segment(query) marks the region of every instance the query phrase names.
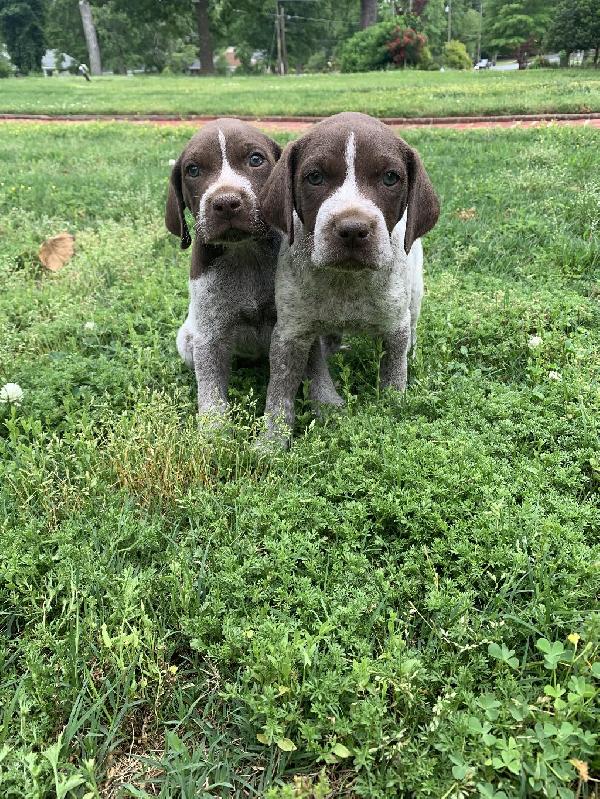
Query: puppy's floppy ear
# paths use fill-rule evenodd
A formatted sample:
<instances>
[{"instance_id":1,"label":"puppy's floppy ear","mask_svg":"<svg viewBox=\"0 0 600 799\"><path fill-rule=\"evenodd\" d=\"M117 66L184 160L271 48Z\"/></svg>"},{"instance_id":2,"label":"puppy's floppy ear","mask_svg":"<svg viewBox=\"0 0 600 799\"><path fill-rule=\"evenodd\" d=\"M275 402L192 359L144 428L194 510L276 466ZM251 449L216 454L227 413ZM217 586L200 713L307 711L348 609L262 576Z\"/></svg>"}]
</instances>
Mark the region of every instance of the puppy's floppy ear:
<instances>
[{"instance_id":1,"label":"puppy's floppy ear","mask_svg":"<svg viewBox=\"0 0 600 799\"><path fill-rule=\"evenodd\" d=\"M295 143L289 143L285 148L261 192L259 199L262 213L267 222L287 234L290 245L294 243L294 228L293 221L294 203L293 188L295 161Z\"/></svg>"},{"instance_id":2,"label":"puppy's floppy ear","mask_svg":"<svg viewBox=\"0 0 600 799\"><path fill-rule=\"evenodd\" d=\"M274 140L269 137L266 137L270 148L274 156L277 162L281 156L282 150L279 144Z\"/></svg>"},{"instance_id":3,"label":"puppy's floppy ear","mask_svg":"<svg viewBox=\"0 0 600 799\"><path fill-rule=\"evenodd\" d=\"M439 217L440 207L436 193L417 152L403 142L402 143L408 178L408 211L404 244L405 252L408 254L415 240L429 232L435 225Z\"/></svg>"},{"instance_id":4,"label":"puppy's floppy ear","mask_svg":"<svg viewBox=\"0 0 600 799\"><path fill-rule=\"evenodd\" d=\"M167 228L171 233L180 237L182 249L186 249L191 245L192 241L185 217L185 205L183 194L181 167L181 156L174 165L171 175L168 195L165 213L165 223Z\"/></svg>"}]
</instances>

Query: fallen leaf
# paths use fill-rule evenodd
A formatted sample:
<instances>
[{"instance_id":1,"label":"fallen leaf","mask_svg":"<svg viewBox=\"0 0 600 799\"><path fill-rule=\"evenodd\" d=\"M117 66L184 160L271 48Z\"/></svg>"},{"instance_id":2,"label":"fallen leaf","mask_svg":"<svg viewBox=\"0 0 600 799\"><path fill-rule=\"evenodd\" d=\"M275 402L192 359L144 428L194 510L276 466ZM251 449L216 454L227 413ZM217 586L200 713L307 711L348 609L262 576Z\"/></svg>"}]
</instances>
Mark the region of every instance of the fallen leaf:
<instances>
[{"instance_id":1,"label":"fallen leaf","mask_svg":"<svg viewBox=\"0 0 600 799\"><path fill-rule=\"evenodd\" d=\"M297 748L293 742L288 738L283 738L276 741L277 746L283 751L290 752L296 750Z\"/></svg>"},{"instance_id":2,"label":"fallen leaf","mask_svg":"<svg viewBox=\"0 0 600 799\"><path fill-rule=\"evenodd\" d=\"M581 781L587 782L589 778L588 763L575 758L574 758L569 761L577 770Z\"/></svg>"},{"instance_id":3,"label":"fallen leaf","mask_svg":"<svg viewBox=\"0 0 600 799\"><path fill-rule=\"evenodd\" d=\"M39 261L49 270L55 272L59 270L70 260L74 253L74 237L65 231L44 241L39 250Z\"/></svg>"},{"instance_id":4,"label":"fallen leaf","mask_svg":"<svg viewBox=\"0 0 600 799\"><path fill-rule=\"evenodd\" d=\"M462 221L468 221L474 219L476 215L476 209L473 207L471 208L462 209L457 212L457 217Z\"/></svg>"},{"instance_id":5,"label":"fallen leaf","mask_svg":"<svg viewBox=\"0 0 600 799\"><path fill-rule=\"evenodd\" d=\"M341 743L337 743L333 749L333 754L342 759L350 757L351 753L347 747Z\"/></svg>"}]
</instances>

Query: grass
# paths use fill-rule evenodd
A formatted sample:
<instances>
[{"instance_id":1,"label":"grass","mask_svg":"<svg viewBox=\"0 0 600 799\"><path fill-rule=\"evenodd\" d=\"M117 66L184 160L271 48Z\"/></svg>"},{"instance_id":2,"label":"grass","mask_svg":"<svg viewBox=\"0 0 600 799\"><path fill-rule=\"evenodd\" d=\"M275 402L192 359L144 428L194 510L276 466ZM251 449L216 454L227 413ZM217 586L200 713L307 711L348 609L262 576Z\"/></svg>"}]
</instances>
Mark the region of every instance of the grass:
<instances>
[{"instance_id":1,"label":"grass","mask_svg":"<svg viewBox=\"0 0 600 799\"><path fill-rule=\"evenodd\" d=\"M104 77L87 83L80 78L32 78L5 80L0 83L0 112L60 114L73 113L161 113L179 115L326 115L346 110L362 111L379 116L443 116L557 112L600 112L600 74L593 70L534 70L526 72L422 72L410 70L348 75L307 75L282 78L273 76L216 78L170 77Z\"/></svg>"},{"instance_id":2,"label":"grass","mask_svg":"<svg viewBox=\"0 0 600 799\"><path fill-rule=\"evenodd\" d=\"M265 395L266 368L235 368L231 394L237 406L228 434L207 436L196 427L193 378L176 357L173 338L186 310L188 256L163 229L162 216L169 159L177 155L188 133L176 129L104 124L53 127L10 124L0 127L0 384L17 381L25 391L21 406L0 406L0 794L7 799L58 797L348 797L591 798L600 775L598 736L600 322L598 133L584 128L410 132L443 199L443 216L426 242L427 294L420 326L420 348L405 399L377 394L378 347L360 336L332 365L348 409L325 422L313 422L301 398L296 442L290 452L261 460L250 445ZM77 254L56 276L41 271L35 255L42 239L66 228L77 235Z\"/></svg>"}]
</instances>

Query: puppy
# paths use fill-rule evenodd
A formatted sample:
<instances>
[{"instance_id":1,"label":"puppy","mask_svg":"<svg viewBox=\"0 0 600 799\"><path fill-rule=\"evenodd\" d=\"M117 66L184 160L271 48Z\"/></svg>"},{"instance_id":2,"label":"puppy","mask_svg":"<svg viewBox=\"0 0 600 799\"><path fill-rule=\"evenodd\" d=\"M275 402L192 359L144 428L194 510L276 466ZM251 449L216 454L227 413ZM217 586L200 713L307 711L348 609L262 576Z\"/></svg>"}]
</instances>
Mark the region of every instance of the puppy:
<instances>
[{"instance_id":1,"label":"puppy","mask_svg":"<svg viewBox=\"0 0 600 799\"><path fill-rule=\"evenodd\" d=\"M281 235L265 222L257 199L281 153L278 144L248 124L234 119L220 119L205 125L190 141L172 169L165 215L166 228L181 239L181 249L186 249L193 243L185 218L185 208L189 209L195 221L196 236L193 244L189 286L190 301L188 315L178 333L176 342L179 355L195 373L198 391L198 406L200 414L222 414L228 409L227 393L232 357L236 355L253 358L268 354L271 334L275 323L274 280ZM325 401L334 390L320 346L315 345L310 361L310 373L315 382L314 399Z\"/></svg>"},{"instance_id":2,"label":"puppy","mask_svg":"<svg viewBox=\"0 0 600 799\"><path fill-rule=\"evenodd\" d=\"M270 351L271 372L266 405L267 437L285 440L294 421L294 400L310 349L317 336L347 331L362 332L383 337L385 353L381 368L381 384L402 391L406 388L408 350L416 345L416 329L423 293L421 237L435 226L439 215L439 201L417 153L380 121L359 113L341 113L316 124L308 133L286 147L260 196L264 217L289 237L281 248L276 279L277 323L272 336Z\"/></svg>"}]
</instances>

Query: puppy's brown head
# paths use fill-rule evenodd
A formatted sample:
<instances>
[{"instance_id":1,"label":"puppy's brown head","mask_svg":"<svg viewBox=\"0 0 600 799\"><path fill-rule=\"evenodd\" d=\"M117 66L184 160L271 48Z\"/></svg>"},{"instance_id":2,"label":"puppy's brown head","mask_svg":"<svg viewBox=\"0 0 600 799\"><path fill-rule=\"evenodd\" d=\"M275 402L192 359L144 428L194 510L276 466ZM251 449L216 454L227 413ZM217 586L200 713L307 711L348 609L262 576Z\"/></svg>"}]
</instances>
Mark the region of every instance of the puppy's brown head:
<instances>
[{"instance_id":1,"label":"puppy's brown head","mask_svg":"<svg viewBox=\"0 0 600 799\"><path fill-rule=\"evenodd\" d=\"M287 233L291 244L294 239L293 216L296 212L311 240L311 260L317 266L331 266L345 268L378 268L388 264L392 256L391 233L405 214L404 249L409 252L415 240L433 228L439 216L439 202L417 152L380 121L360 113L341 113L318 123L306 134L286 147L261 194L261 205L267 221Z\"/></svg>"},{"instance_id":2,"label":"puppy's brown head","mask_svg":"<svg viewBox=\"0 0 600 799\"><path fill-rule=\"evenodd\" d=\"M194 217L197 234L204 243L229 244L253 236L260 236L268 230L260 210L257 198L281 153L278 144L248 124L235 119L220 119L206 125L190 141L173 167L164 221L168 230L181 238L181 246L184 250L191 245L191 238L185 218L185 207L189 209Z\"/></svg>"}]
</instances>

